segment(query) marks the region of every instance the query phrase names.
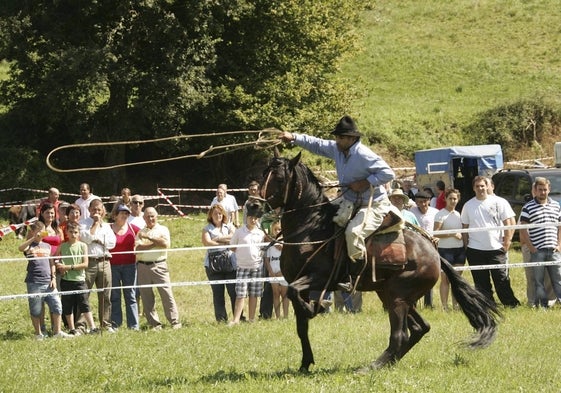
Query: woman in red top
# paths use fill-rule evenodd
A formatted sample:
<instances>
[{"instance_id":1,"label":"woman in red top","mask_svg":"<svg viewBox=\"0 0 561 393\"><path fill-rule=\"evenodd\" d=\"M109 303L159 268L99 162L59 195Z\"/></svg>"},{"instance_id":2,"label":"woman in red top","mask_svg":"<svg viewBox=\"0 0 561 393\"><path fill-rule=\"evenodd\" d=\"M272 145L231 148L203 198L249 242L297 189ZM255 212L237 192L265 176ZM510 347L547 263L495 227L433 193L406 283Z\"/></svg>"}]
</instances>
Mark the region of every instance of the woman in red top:
<instances>
[{"instance_id":1,"label":"woman in red top","mask_svg":"<svg viewBox=\"0 0 561 393\"><path fill-rule=\"evenodd\" d=\"M62 231L59 227L57 222L55 218L56 214L55 206L52 204L47 202L42 205L39 213L38 220L45 224L45 228L42 234L42 241L50 245L51 247L51 255L55 255L62 241L63 237ZM27 239L32 238L31 232L28 232Z\"/></svg>"},{"instance_id":2,"label":"woman in red top","mask_svg":"<svg viewBox=\"0 0 561 393\"><path fill-rule=\"evenodd\" d=\"M121 289L117 287L123 286L122 291L125 302L126 317L128 329L139 330L139 323L138 306L136 298L136 263L134 251L136 234L139 230L139 228L128 223L127 220L130 214L130 209L125 205L119 205L112 216L114 221L111 225L116 237L116 245L111 251L112 255L111 259L112 285L111 300L111 318L114 329L120 327L123 322L123 318L121 304Z\"/></svg>"}]
</instances>

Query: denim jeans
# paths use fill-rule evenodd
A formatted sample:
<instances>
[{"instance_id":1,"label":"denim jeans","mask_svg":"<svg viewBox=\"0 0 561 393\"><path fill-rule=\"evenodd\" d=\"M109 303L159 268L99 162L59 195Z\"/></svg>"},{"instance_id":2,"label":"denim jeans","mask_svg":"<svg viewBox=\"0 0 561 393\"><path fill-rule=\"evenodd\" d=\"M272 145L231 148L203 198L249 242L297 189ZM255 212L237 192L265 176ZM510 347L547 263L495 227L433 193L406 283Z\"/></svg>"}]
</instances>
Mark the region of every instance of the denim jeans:
<instances>
[{"instance_id":1,"label":"denim jeans","mask_svg":"<svg viewBox=\"0 0 561 393\"><path fill-rule=\"evenodd\" d=\"M43 302L47 303L51 314L62 315L62 309L61 300L58 291L50 287L50 283L31 283L26 283L28 294L37 294L52 293L52 295L41 297L29 297L28 300L29 308L31 316L35 317L39 317L41 314Z\"/></svg>"},{"instance_id":2,"label":"denim jeans","mask_svg":"<svg viewBox=\"0 0 561 393\"><path fill-rule=\"evenodd\" d=\"M535 305L546 307L548 306L548 297L545 289L544 282L545 271L547 270L550 277L553 289L558 300L561 300L561 265L557 264L558 265L538 266L533 267L534 273L534 283L536 296ZM538 249L537 251L531 254L531 262L557 261L557 262L561 261L561 254L558 252L554 252L553 249Z\"/></svg>"},{"instance_id":3,"label":"denim jeans","mask_svg":"<svg viewBox=\"0 0 561 393\"><path fill-rule=\"evenodd\" d=\"M111 265L112 277L112 287L131 286L134 288L126 288L122 289L125 304L127 327L131 329L139 329L139 323L138 306L136 298L136 289L135 291L137 273L136 264L127 264L123 265ZM121 289L112 289L111 294L111 319L114 327L120 327L123 322L123 317L121 303Z\"/></svg>"}]
</instances>

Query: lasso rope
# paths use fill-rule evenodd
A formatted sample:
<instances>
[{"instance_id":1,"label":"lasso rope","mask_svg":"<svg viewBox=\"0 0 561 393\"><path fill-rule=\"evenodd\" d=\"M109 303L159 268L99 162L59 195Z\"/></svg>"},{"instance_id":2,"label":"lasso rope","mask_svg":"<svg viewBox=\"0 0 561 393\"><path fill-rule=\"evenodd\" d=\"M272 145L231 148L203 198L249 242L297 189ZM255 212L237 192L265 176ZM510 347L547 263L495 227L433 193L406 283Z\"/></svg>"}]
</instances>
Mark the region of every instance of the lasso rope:
<instances>
[{"instance_id":1,"label":"lasso rope","mask_svg":"<svg viewBox=\"0 0 561 393\"><path fill-rule=\"evenodd\" d=\"M281 143L277 136L282 132L275 128L266 128L268 129L256 130L232 131L228 132L191 135L182 135L145 140L104 142L86 143L79 144L65 145L53 149L46 157L46 165L53 171L65 173L72 172L115 169L117 168L178 160L188 158L195 158L200 159L214 157L241 149L252 145L256 149L262 149L271 148ZM62 169L55 166L51 163L51 158L54 153L63 150L90 147L117 146L121 145L153 143L173 140L203 137L248 134L254 134L257 133L258 137L256 141L237 143L215 146L212 145L206 150L197 154L191 154L174 157L120 164L98 167L88 167L68 169Z\"/></svg>"}]
</instances>

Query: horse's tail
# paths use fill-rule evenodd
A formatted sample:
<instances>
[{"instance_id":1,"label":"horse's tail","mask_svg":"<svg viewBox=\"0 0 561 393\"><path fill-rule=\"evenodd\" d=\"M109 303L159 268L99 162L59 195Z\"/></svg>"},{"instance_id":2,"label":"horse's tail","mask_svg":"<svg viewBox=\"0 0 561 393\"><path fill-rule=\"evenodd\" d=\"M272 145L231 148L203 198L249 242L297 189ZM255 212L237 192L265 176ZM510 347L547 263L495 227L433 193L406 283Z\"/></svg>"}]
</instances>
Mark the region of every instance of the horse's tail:
<instances>
[{"instance_id":1,"label":"horse's tail","mask_svg":"<svg viewBox=\"0 0 561 393\"><path fill-rule=\"evenodd\" d=\"M491 344L495 339L498 322L501 314L495 303L490 301L481 293L470 285L454 268L447 260L441 257L441 267L450 282L453 295L457 301L470 323L477 333L471 340L467 342L468 346L474 348L484 348Z\"/></svg>"}]
</instances>

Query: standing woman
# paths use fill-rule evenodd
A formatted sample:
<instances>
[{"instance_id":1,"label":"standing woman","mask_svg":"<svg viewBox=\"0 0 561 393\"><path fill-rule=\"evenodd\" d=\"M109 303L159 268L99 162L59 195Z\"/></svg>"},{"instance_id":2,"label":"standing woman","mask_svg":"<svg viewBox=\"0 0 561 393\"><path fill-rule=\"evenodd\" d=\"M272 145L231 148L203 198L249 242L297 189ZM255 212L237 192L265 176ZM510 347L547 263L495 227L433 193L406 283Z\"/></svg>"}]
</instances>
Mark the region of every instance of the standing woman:
<instances>
[{"instance_id":1,"label":"standing woman","mask_svg":"<svg viewBox=\"0 0 561 393\"><path fill-rule=\"evenodd\" d=\"M453 230L462 228L460 213L455 209L460 199L460 192L456 189L449 188L445 192L446 207L442 209L436 214L434 224L434 231L445 230ZM466 256L461 232L446 234L433 234L440 239L438 243L438 251L439 255L455 266L462 266L465 264ZM441 273L440 294L443 310L448 311L449 282L446 275ZM452 296L453 307L457 310L458 306L456 301Z\"/></svg>"},{"instance_id":2,"label":"standing woman","mask_svg":"<svg viewBox=\"0 0 561 393\"><path fill-rule=\"evenodd\" d=\"M202 235L202 242L204 246L215 246L228 245L235 229L231 224L228 224L228 216L223 206L219 204L215 204L210 209L207 216L207 220L208 224L203 228ZM234 312L236 295L235 286L234 282L229 284L211 284L215 317L217 322L227 322L228 318L225 303L225 297L224 290L227 290L231 305L232 313ZM220 251L227 250L227 246L225 248L208 250L205 256L204 265L207 277L211 281L231 279L236 279L236 273L235 268L232 272L226 273L217 273L211 270L209 262L209 253ZM229 251L231 258L234 258L233 253Z\"/></svg>"},{"instance_id":3,"label":"standing woman","mask_svg":"<svg viewBox=\"0 0 561 393\"><path fill-rule=\"evenodd\" d=\"M111 259L110 259L112 279L111 302L111 319L113 328L118 328L122 325L123 319L121 303L121 286L130 287L122 289L125 304L127 327L133 330L139 330L139 318L135 287L137 278L136 260L134 252L136 234L141 229L127 222L132 211L125 205L123 204L118 206L112 216L113 220L111 226L116 238L116 242L115 246L111 251Z\"/></svg>"},{"instance_id":4,"label":"standing woman","mask_svg":"<svg viewBox=\"0 0 561 393\"><path fill-rule=\"evenodd\" d=\"M56 211L54 205L46 201L41 207L39 214L38 220L44 223L45 227L42 233L42 241L50 245L51 249L50 255L55 255L58 248L62 242L63 238L63 233L58 224L57 220L55 219L56 215ZM30 233L28 233L27 238L28 239L34 236Z\"/></svg>"}]
</instances>

